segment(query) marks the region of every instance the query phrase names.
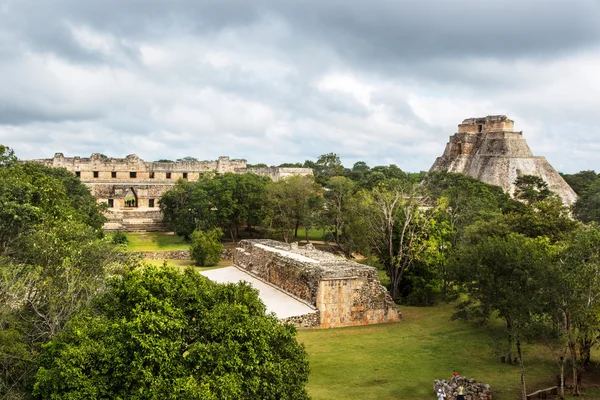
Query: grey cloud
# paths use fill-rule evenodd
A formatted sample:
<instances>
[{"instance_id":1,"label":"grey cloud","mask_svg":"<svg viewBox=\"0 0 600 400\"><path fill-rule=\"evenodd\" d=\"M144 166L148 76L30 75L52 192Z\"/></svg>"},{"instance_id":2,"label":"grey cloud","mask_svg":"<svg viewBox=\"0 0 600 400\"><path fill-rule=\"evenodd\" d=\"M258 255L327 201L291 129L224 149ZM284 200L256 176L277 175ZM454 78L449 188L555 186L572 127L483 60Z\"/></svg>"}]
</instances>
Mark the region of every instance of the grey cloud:
<instances>
[{"instance_id":1,"label":"grey cloud","mask_svg":"<svg viewBox=\"0 0 600 400\"><path fill-rule=\"evenodd\" d=\"M469 1L316 0L196 1L188 0L158 1L5 0L0 7L0 70L4 81L0 89L0 141L13 146L25 158L51 156L55 151L83 155L98 151L119 157L134 152L147 159L176 158L187 155L211 159L223 154L271 164L308 159L331 151L339 153L347 165L362 159L374 164L394 162L406 170L427 169L463 118L505 112L529 128L525 133L533 148L566 171L597 168L589 150L600 143L595 120L600 100L590 94L597 88L576 75L587 75L594 67L570 73L572 64L600 63L600 2L581 0L551 2L535 0ZM320 90L316 82L334 73L347 75L371 88L367 106L346 90ZM74 36L73 29L90 30L92 45L87 47ZM148 47L159 54L153 63L144 58ZM45 62L61 63L61 68L50 71ZM566 148L578 158L563 154Z\"/></svg>"}]
</instances>

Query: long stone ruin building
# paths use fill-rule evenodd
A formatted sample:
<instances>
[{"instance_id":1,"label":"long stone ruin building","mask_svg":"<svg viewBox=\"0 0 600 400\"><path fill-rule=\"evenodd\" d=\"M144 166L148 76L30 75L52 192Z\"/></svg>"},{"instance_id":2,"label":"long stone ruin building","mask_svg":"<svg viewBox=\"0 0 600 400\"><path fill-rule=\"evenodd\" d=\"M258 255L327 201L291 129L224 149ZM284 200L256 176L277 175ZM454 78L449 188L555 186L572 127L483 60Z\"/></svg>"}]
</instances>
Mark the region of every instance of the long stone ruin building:
<instances>
[{"instance_id":1,"label":"long stone ruin building","mask_svg":"<svg viewBox=\"0 0 600 400\"><path fill-rule=\"evenodd\" d=\"M250 172L270 177L274 181L292 175L312 175L312 168L247 168L246 160L221 157L214 161L147 162L132 154L124 158L109 158L96 153L92 154L90 158L66 157L61 153L56 153L53 158L33 160L50 167L63 168L76 174L89 188L98 201L108 204L106 230L139 231L155 231L164 230L162 223L162 214L158 206L161 196L172 187L178 179L197 180L201 174L211 173L245 173Z\"/></svg>"},{"instance_id":2,"label":"long stone ruin building","mask_svg":"<svg viewBox=\"0 0 600 400\"><path fill-rule=\"evenodd\" d=\"M380 284L376 268L356 263L323 251L316 250L310 245L300 249L296 243L289 244L264 239L242 240L233 253L233 264L238 268L276 287L282 291L306 303L315 310L311 313L287 319L300 327L313 327L330 328L400 321L401 315L385 287Z\"/></svg>"},{"instance_id":3,"label":"long stone ruin building","mask_svg":"<svg viewBox=\"0 0 600 400\"><path fill-rule=\"evenodd\" d=\"M478 179L486 183L499 186L513 196L515 188L514 183L517 177L521 175L533 175L541 177L548 185L549 189L559 195L565 204L570 205L576 201L576 194L544 157L533 155L523 136L522 132L513 131L514 122L503 115L465 119L458 127L458 132L451 136L442 156L437 158L429 171L445 171L463 173Z\"/></svg>"}]
</instances>

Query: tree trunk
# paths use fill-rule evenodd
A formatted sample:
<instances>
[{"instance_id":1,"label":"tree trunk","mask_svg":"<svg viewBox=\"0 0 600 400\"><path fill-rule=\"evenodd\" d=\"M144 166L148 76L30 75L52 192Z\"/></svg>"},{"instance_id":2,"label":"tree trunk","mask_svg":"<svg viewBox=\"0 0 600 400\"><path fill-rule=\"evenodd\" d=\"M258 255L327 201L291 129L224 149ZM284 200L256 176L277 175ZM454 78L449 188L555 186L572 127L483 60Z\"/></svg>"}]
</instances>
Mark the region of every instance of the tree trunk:
<instances>
[{"instance_id":1,"label":"tree trunk","mask_svg":"<svg viewBox=\"0 0 600 400\"><path fill-rule=\"evenodd\" d=\"M307 245L309 242L310 244L309 240L309 237L308 230L305 226L305 236Z\"/></svg>"},{"instance_id":2,"label":"tree trunk","mask_svg":"<svg viewBox=\"0 0 600 400\"><path fill-rule=\"evenodd\" d=\"M521 373L521 396L522 400L527 400L526 387L525 383L524 368L522 353L521 349L520 340L516 339L516 344L518 355Z\"/></svg>"},{"instance_id":3,"label":"tree trunk","mask_svg":"<svg viewBox=\"0 0 600 400\"><path fill-rule=\"evenodd\" d=\"M573 383L572 396L581 396L581 391L579 386L578 373L577 364L576 343L569 341L569 348L571 356L572 365L573 373Z\"/></svg>"},{"instance_id":4,"label":"tree trunk","mask_svg":"<svg viewBox=\"0 0 600 400\"><path fill-rule=\"evenodd\" d=\"M568 343L565 347L564 353L560 360L560 399L564 399L565 397L565 377L564 372L565 370L566 358L568 351Z\"/></svg>"},{"instance_id":5,"label":"tree trunk","mask_svg":"<svg viewBox=\"0 0 600 400\"><path fill-rule=\"evenodd\" d=\"M294 238L296 238L298 236L299 222L296 222L294 234Z\"/></svg>"},{"instance_id":6,"label":"tree trunk","mask_svg":"<svg viewBox=\"0 0 600 400\"><path fill-rule=\"evenodd\" d=\"M506 317L506 325L508 333L508 347L507 352L508 364L513 364L512 353L513 339L511 331L512 331L512 323L510 319Z\"/></svg>"}]
</instances>

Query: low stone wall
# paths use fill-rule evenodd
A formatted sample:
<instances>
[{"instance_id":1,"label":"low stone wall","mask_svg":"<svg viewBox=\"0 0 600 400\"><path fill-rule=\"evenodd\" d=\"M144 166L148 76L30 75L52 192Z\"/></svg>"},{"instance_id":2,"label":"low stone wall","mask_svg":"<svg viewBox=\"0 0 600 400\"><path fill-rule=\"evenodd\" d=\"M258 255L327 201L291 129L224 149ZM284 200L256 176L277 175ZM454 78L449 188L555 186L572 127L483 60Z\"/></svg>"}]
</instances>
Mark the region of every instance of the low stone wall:
<instances>
[{"instance_id":1,"label":"low stone wall","mask_svg":"<svg viewBox=\"0 0 600 400\"><path fill-rule=\"evenodd\" d=\"M452 378L448 380L435 380L433 387L434 393L437 393L440 388L447 394L446 400L456 400L458 387L461 383L464 388L464 394L465 400L493 400L492 391L490 385L478 382L473 379L467 379L461 376L458 381Z\"/></svg>"},{"instance_id":2,"label":"low stone wall","mask_svg":"<svg viewBox=\"0 0 600 400\"><path fill-rule=\"evenodd\" d=\"M311 245L299 249L296 243L287 244L270 240L257 240L242 240L234 251L233 261L236 266L246 271L292 295L313 305L319 310L319 326L325 328L399 321L401 317L386 289L381 285L375 268L359 264L325 252L316 250Z\"/></svg>"},{"instance_id":3,"label":"low stone wall","mask_svg":"<svg viewBox=\"0 0 600 400\"><path fill-rule=\"evenodd\" d=\"M189 250L179 250L175 251L146 251L134 252L141 255L143 259L148 260L161 260L165 259L184 260L190 260L190 254Z\"/></svg>"},{"instance_id":4,"label":"low stone wall","mask_svg":"<svg viewBox=\"0 0 600 400\"><path fill-rule=\"evenodd\" d=\"M296 326L296 328L312 328L320 326L320 312L316 310L316 312L299 316L295 316L279 320L283 323L290 323Z\"/></svg>"},{"instance_id":5,"label":"low stone wall","mask_svg":"<svg viewBox=\"0 0 600 400\"><path fill-rule=\"evenodd\" d=\"M174 251L147 251L133 252L140 255L143 259L148 260L161 260L165 259L184 260L189 260L191 259L189 250L178 250ZM223 249L221 253L221 260L232 260L232 249Z\"/></svg>"}]
</instances>

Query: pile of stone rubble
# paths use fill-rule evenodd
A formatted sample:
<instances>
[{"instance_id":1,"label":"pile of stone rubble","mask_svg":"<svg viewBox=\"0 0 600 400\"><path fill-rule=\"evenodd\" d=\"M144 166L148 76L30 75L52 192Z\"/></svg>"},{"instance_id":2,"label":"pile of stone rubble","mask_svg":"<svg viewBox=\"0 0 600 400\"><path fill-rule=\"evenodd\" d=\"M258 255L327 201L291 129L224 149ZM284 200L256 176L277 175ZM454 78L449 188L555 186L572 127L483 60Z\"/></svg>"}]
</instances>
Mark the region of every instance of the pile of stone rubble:
<instances>
[{"instance_id":1,"label":"pile of stone rubble","mask_svg":"<svg viewBox=\"0 0 600 400\"><path fill-rule=\"evenodd\" d=\"M490 385L478 382L473 379L468 379L463 377L459 377L458 381L453 378L446 380L435 380L433 387L434 393L437 393L439 389L442 389L446 395L446 400L456 400L459 385L462 384L464 388L464 394L465 400L492 400L492 391Z\"/></svg>"}]
</instances>

